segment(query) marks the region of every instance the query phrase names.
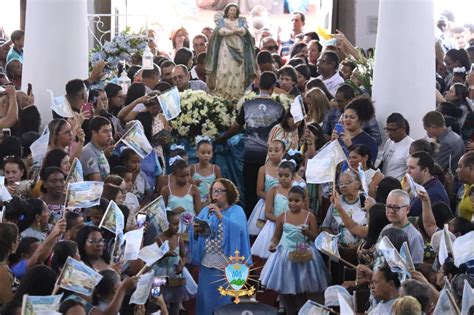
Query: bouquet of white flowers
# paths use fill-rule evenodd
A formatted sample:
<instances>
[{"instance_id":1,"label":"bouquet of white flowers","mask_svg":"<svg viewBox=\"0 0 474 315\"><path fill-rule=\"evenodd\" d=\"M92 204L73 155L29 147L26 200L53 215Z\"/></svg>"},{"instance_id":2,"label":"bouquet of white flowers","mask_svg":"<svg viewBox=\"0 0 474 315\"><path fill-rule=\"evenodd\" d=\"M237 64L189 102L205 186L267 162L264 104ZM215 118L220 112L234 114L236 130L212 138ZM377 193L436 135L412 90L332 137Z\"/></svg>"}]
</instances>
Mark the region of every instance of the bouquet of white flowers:
<instances>
[{"instance_id":1,"label":"bouquet of white flowers","mask_svg":"<svg viewBox=\"0 0 474 315\"><path fill-rule=\"evenodd\" d=\"M216 138L222 132L231 126L235 119L236 113L229 101L217 96L210 95L203 91L197 91L187 90L180 93L181 105L181 114L170 122L178 137L185 138L191 143L194 143L196 135L207 136L211 138Z\"/></svg>"}]
</instances>

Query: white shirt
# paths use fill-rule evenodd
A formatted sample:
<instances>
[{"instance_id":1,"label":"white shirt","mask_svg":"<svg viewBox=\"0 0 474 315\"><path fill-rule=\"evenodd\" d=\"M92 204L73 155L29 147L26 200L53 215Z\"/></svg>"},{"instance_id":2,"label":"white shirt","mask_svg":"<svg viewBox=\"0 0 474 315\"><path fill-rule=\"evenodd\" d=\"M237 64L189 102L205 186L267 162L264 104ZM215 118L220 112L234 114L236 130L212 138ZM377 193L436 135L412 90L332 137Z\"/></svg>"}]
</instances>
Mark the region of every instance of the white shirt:
<instances>
[{"instance_id":1,"label":"white shirt","mask_svg":"<svg viewBox=\"0 0 474 315\"><path fill-rule=\"evenodd\" d=\"M200 80L198 75L196 71L196 66L195 66L191 69L190 73L191 77L191 80Z\"/></svg>"},{"instance_id":2,"label":"white shirt","mask_svg":"<svg viewBox=\"0 0 474 315\"><path fill-rule=\"evenodd\" d=\"M410 158L409 150L411 143L414 141L411 137L407 136L403 140L396 142L388 138L383 149L383 166L382 173L386 176L390 176L395 178L401 180L407 171L407 163L409 156Z\"/></svg>"},{"instance_id":3,"label":"white shirt","mask_svg":"<svg viewBox=\"0 0 474 315\"><path fill-rule=\"evenodd\" d=\"M368 312L368 315L387 315L392 314L393 305L396 299L391 299L393 300L385 301L387 302L380 301L373 309Z\"/></svg>"},{"instance_id":4,"label":"white shirt","mask_svg":"<svg viewBox=\"0 0 474 315\"><path fill-rule=\"evenodd\" d=\"M336 71L336 72L333 76L328 79L324 80L322 76L323 75L318 76L317 78L323 81L323 82L328 90L331 94L333 96L335 96L337 90L344 82L344 80L340 75L338 71Z\"/></svg>"}]
</instances>

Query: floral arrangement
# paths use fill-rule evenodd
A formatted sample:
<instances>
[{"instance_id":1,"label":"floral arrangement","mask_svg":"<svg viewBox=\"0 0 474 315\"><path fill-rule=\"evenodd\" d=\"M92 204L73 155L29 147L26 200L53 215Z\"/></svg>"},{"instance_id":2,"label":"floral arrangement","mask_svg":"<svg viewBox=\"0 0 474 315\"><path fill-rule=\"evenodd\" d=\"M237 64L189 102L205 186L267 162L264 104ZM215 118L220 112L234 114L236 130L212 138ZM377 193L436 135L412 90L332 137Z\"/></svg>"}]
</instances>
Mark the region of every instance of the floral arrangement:
<instances>
[{"instance_id":1,"label":"floral arrangement","mask_svg":"<svg viewBox=\"0 0 474 315\"><path fill-rule=\"evenodd\" d=\"M184 241L189 241L188 233L186 233L191 225L193 221L193 215L187 212L185 212L181 214L180 221L180 228L181 236Z\"/></svg>"},{"instance_id":2,"label":"floral arrangement","mask_svg":"<svg viewBox=\"0 0 474 315\"><path fill-rule=\"evenodd\" d=\"M311 260L312 258L312 253L307 243L305 242L300 242L302 243L298 243L295 250L289 253L289 260L293 262L301 263L305 263Z\"/></svg>"},{"instance_id":3,"label":"floral arrangement","mask_svg":"<svg viewBox=\"0 0 474 315\"><path fill-rule=\"evenodd\" d=\"M195 136L207 136L214 139L222 132L231 126L234 121L236 114L231 105L230 102L220 97L207 94L205 91L197 91L187 90L180 93L181 105L181 114L176 118L170 121L171 126L176 131L178 137L187 138L190 143L195 143Z\"/></svg>"},{"instance_id":4,"label":"floral arrangement","mask_svg":"<svg viewBox=\"0 0 474 315\"><path fill-rule=\"evenodd\" d=\"M303 243L298 243L296 249L299 251L304 252L309 249L309 247L307 243L305 242L301 242Z\"/></svg>"},{"instance_id":5,"label":"floral arrangement","mask_svg":"<svg viewBox=\"0 0 474 315\"><path fill-rule=\"evenodd\" d=\"M96 63L100 61L106 61L107 65L106 70L108 77L116 76L117 67L120 62L125 62L130 64L133 56L141 56L147 44L146 37L142 35L131 33L130 27L126 29L113 38L111 41L106 41L102 47L94 48L89 51L89 62L91 67L95 66Z\"/></svg>"},{"instance_id":6,"label":"floral arrangement","mask_svg":"<svg viewBox=\"0 0 474 315\"><path fill-rule=\"evenodd\" d=\"M285 111L290 107L293 100L287 95L285 94L279 94L273 93L271 97L271 99L279 103L284 107ZM250 93L245 94L238 102L236 107L238 112L242 106L244 102L252 100L258 97L258 94L254 92L250 92Z\"/></svg>"},{"instance_id":7,"label":"floral arrangement","mask_svg":"<svg viewBox=\"0 0 474 315\"><path fill-rule=\"evenodd\" d=\"M187 212L186 212L181 215L181 221L187 226L189 226L192 222L193 218L192 214L191 214Z\"/></svg>"},{"instance_id":8,"label":"floral arrangement","mask_svg":"<svg viewBox=\"0 0 474 315\"><path fill-rule=\"evenodd\" d=\"M353 77L346 82L360 95L365 94L372 95L373 76L374 62L374 58L372 53L367 57L359 51L358 59L351 55L346 59L348 60L356 65L356 67L353 72Z\"/></svg>"}]
</instances>

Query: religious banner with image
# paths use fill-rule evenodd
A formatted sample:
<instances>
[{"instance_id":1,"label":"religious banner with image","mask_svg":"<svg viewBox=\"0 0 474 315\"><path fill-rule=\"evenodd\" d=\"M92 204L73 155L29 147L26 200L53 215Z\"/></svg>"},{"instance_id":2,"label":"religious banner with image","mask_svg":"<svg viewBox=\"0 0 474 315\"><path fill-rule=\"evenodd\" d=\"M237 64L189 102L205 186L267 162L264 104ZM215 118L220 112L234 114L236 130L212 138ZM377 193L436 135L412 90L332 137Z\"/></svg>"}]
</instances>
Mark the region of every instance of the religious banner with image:
<instances>
[{"instance_id":1,"label":"religious banner with image","mask_svg":"<svg viewBox=\"0 0 474 315\"><path fill-rule=\"evenodd\" d=\"M59 308L63 294L58 295L42 296L33 296L25 294L22 301L21 315L28 315L51 314L56 314Z\"/></svg>"},{"instance_id":2,"label":"religious banner with image","mask_svg":"<svg viewBox=\"0 0 474 315\"><path fill-rule=\"evenodd\" d=\"M136 152L142 159L146 157L153 149L146 136L142 125L139 121L135 121L130 129L129 128L119 141L123 142L127 146Z\"/></svg>"},{"instance_id":3,"label":"religious banner with image","mask_svg":"<svg viewBox=\"0 0 474 315\"><path fill-rule=\"evenodd\" d=\"M88 208L99 204L103 189L104 182L94 181L82 181L84 182L69 183L67 187L66 198L66 208L70 209L81 208Z\"/></svg>"}]
</instances>

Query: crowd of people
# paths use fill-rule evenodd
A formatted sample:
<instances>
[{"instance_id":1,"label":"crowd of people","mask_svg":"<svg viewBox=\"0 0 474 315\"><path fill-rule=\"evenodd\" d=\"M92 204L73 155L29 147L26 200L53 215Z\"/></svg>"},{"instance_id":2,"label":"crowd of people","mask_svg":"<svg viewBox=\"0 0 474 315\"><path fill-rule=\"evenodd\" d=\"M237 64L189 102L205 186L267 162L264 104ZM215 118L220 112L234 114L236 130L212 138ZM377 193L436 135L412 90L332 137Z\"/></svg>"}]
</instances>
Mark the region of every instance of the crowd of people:
<instances>
[{"instance_id":1,"label":"crowd of people","mask_svg":"<svg viewBox=\"0 0 474 315\"><path fill-rule=\"evenodd\" d=\"M453 315L462 308L464 282L474 288L474 256L460 264L457 251L441 252L446 234L452 242L468 234L474 242L474 110L474 24L458 26L448 12L437 21L436 61L436 102L420 121L408 121L395 108L380 130L372 99L358 79L356 63L361 52L339 31L331 42L320 39L316 32L305 32L305 14L298 12L290 14L293 31L285 40L265 28L255 37L234 3L226 6L222 17L191 40L185 27L175 30L171 37L173 52L163 52L150 40L149 46L154 55L154 69L142 69L139 61L122 67L132 82L126 92L116 79L97 89L106 63L98 62L87 78L73 78L65 84L65 104L74 113L72 118L54 112L52 121L42 121L36 104L32 86L21 92L24 32L18 29L0 43L0 126L3 130L0 157L4 186L11 197L3 201L0 228L0 314L20 314L24 295L49 296L54 292L63 293L59 312L65 314L148 314L160 310L162 314L221 314L233 299L221 295L219 288L225 285L224 269L236 251L254 266L247 282L258 290L249 303L265 308L264 301L274 307L269 313L296 314L310 299L329 313L342 311L341 295L357 314L431 314L435 311ZM197 137L195 148L198 163L189 163L187 150L176 144L174 130L163 114L157 96L172 87L182 91L198 90L232 99L238 113L232 126L217 138ZM143 246L169 244L169 251L150 268L155 276L169 279L161 285L161 294L152 294L144 306L128 303L145 263L139 259L126 261L115 252L114 235L99 226L111 200L117 204L125 219L123 233L143 228L139 211L161 195L164 202L168 229L158 230L145 221ZM82 165L84 180L104 182L101 200L94 206L83 209L66 209L66 179L76 158ZM68 256L82 262L103 276L90 297L55 286ZM318 184L307 181L310 162L326 144L338 142L347 158L339 165L333 182ZM244 134L243 185L226 178L225 165L214 164L214 144L225 144L238 134ZM379 242L388 239L399 252L406 242L413 264L406 276L395 270L379 250ZM154 150L145 157L118 141L137 120ZM295 121L291 110L271 96L283 93L292 99L301 97L306 119ZM317 250L315 240L322 233L337 235L338 263L329 253ZM41 123L49 130L48 149L40 165L35 165L32 144L41 137ZM427 137L420 139L410 138L410 125L423 124ZM245 100L239 109L238 100L253 91L257 97ZM194 223L184 230L182 222L190 216ZM447 286L451 301L441 300ZM474 314L472 306L464 314Z\"/></svg>"}]
</instances>

